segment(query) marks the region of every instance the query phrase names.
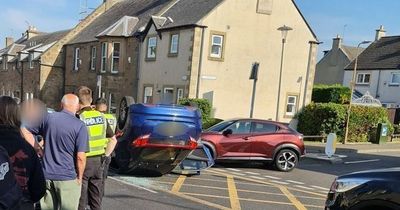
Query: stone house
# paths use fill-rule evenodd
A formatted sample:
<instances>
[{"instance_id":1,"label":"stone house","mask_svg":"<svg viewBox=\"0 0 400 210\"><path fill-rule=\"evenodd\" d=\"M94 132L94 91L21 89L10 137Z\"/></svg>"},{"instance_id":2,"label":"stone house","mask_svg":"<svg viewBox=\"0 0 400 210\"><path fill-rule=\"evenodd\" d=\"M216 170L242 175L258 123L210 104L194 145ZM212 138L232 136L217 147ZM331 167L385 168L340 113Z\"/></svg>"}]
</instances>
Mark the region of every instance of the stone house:
<instances>
[{"instance_id":1,"label":"stone house","mask_svg":"<svg viewBox=\"0 0 400 210\"><path fill-rule=\"evenodd\" d=\"M256 62L260 63L255 104L254 117L289 122L298 109L310 102L313 83L316 59L317 39L293 0L252 0L240 1L218 0L178 0L166 10L158 15L154 15L144 31L139 56L139 84L137 97L139 102L150 103L175 103L183 97L208 99L212 104L214 117L225 119L236 117L249 117L253 81L249 79L252 63ZM282 70L282 82L279 106L277 104L282 43L282 34L277 29L286 24L294 29L288 33L285 45L284 62Z\"/></svg>"},{"instance_id":2,"label":"stone house","mask_svg":"<svg viewBox=\"0 0 400 210\"><path fill-rule=\"evenodd\" d=\"M356 56L364 50L364 48L360 48L358 54L357 51L357 47L343 45L343 39L339 35L333 39L332 46L331 50L327 51L324 51L324 55L322 59L317 63L316 68L314 84L325 84L329 85L336 84L342 84L344 76L344 68L354 60Z\"/></svg>"},{"instance_id":3,"label":"stone house","mask_svg":"<svg viewBox=\"0 0 400 210\"><path fill-rule=\"evenodd\" d=\"M147 23L152 15L157 14L174 1L164 0L118 0L105 12L99 16L65 45L66 54L65 73L65 86L66 92L72 92L81 85L85 85L94 90L94 98L102 97L107 99L109 103L110 111L115 112L119 102L123 96L131 96L136 99L138 79L137 75L138 61L137 63L140 41L136 36L144 27Z\"/></svg>"}]
</instances>

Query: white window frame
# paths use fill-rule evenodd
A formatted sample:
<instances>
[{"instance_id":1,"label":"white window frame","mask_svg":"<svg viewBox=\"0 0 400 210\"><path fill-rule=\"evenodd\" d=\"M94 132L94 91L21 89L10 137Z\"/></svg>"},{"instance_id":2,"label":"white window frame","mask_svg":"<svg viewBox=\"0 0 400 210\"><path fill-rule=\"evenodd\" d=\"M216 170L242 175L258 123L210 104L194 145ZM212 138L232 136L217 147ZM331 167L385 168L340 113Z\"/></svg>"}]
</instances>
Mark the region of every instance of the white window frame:
<instances>
[{"instance_id":1,"label":"white window frame","mask_svg":"<svg viewBox=\"0 0 400 210\"><path fill-rule=\"evenodd\" d=\"M177 88L176 101L177 105L179 102L179 100L184 98L184 89L182 88Z\"/></svg>"},{"instance_id":2,"label":"white window frame","mask_svg":"<svg viewBox=\"0 0 400 210\"><path fill-rule=\"evenodd\" d=\"M79 70L80 62L80 57L79 59L80 53L80 48L78 47L77 46L74 50L74 71L78 71Z\"/></svg>"},{"instance_id":3,"label":"white window frame","mask_svg":"<svg viewBox=\"0 0 400 210\"><path fill-rule=\"evenodd\" d=\"M392 72L391 75L390 85L400 85L400 82L393 82L393 79L395 75L398 75L400 78L400 73Z\"/></svg>"},{"instance_id":4,"label":"white window frame","mask_svg":"<svg viewBox=\"0 0 400 210\"><path fill-rule=\"evenodd\" d=\"M224 37L225 39L224 35L218 34L212 34L211 37L211 44L210 53L210 57L215 58L221 59L223 55L224 45ZM218 54L213 53L213 46L219 46L219 50ZM221 37L221 43L214 43L214 37Z\"/></svg>"},{"instance_id":5,"label":"white window frame","mask_svg":"<svg viewBox=\"0 0 400 210\"><path fill-rule=\"evenodd\" d=\"M121 43L119 42L113 42L112 45L112 51L111 66L111 73L118 73L119 71L119 63L120 59L121 47ZM115 44L119 44L119 55L117 56L114 55ZM114 59L118 59L118 68L116 71L114 68Z\"/></svg>"},{"instance_id":6,"label":"white window frame","mask_svg":"<svg viewBox=\"0 0 400 210\"><path fill-rule=\"evenodd\" d=\"M286 116L294 116L297 110L298 95L288 95L286 100L285 113ZM289 105L292 106L292 110L289 112L288 113L287 108ZM291 98L294 98L294 102L289 102L290 97Z\"/></svg>"},{"instance_id":7,"label":"white window frame","mask_svg":"<svg viewBox=\"0 0 400 210\"><path fill-rule=\"evenodd\" d=\"M154 89L153 86L145 86L144 88L143 99L143 103L150 103L147 101L147 97L153 97L154 93ZM147 88L151 89L150 91L151 95L146 95L147 92L146 91Z\"/></svg>"},{"instance_id":8,"label":"white window frame","mask_svg":"<svg viewBox=\"0 0 400 210\"><path fill-rule=\"evenodd\" d=\"M8 68L7 62L8 64L7 56L3 56L3 69L5 70L9 69Z\"/></svg>"},{"instance_id":9,"label":"white window frame","mask_svg":"<svg viewBox=\"0 0 400 210\"><path fill-rule=\"evenodd\" d=\"M157 36L151 36L153 37L148 37L147 43L146 54L146 58L149 59L153 59L155 60L157 56L157 45L158 43ZM155 44L154 46L150 46L151 39L152 40L154 39L155 40ZM154 47L154 54L151 54L152 50L152 47Z\"/></svg>"},{"instance_id":10,"label":"white window frame","mask_svg":"<svg viewBox=\"0 0 400 210\"><path fill-rule=\"evenodd\" d=\"M371 81L371 74L369 73L357 73L356 78L356 84L359 85L369 85ZM366 76L367 75L369 75L369 81L367 82L365 82ZM360 83L358 79L360 77L358 76L362 76L362 80Z\"/></svg>"},{"instance_id":11,"label":"white window frame","mask_svg":"<svg viewBox=\"0 0 400 210\"><path fill-rule=\"evenodd\" d=\"M90 69L94 71L96 70L96 62L97 54L97 50L96 46L92 46L91 49L91 66L90 64L91 68Z\"/></svg>"},{"instance_id":12,"label":"white window frame","mask_svg":"<svg viewBox=\"0 0 400 210\"><path fill-rule=\"evenodd\" d=\"M29 69L33 69L34 65L33 64L34 53L32 52L28 54L29 65Z\"/></svg>"},{"instance_id":13,"label":"white window frame","mask_svg":"<svg viewBox=\"0 0 400 210\"><path fill-rule=\"evenodd\" d=\"M170 41L170 45L169 54L176 55L179 53L179 34L175 33L177 34L171 34Z\"/></svg>"},{"instance_id":14,"label":"white window frame","mask_svg":"<svg viewBox=\"0 0 400 210\"><path fill-rule=\"evenodd\" d=\"M101 73L105 73L107 70L107 61L108 47L108 43L106 42L102 42L101 45L101 64L100 71Z\"/></svg>"}]
</instances>

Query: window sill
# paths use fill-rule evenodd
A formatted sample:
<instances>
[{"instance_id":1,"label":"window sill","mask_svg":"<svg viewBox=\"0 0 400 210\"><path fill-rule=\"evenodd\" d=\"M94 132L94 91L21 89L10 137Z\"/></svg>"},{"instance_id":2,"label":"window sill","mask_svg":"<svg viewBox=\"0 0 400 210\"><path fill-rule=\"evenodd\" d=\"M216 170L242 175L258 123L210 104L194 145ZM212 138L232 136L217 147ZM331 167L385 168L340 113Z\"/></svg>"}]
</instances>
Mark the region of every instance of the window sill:
<instances>
[{"instance_id":1,"label":"window sill","mask_svg":"<svg viewBox=\"0 0 400 210\"><path fill-rule=\"evenodd\" d=\"M119 71L111 71L110 73L115 75L119 73Z\"/></svg>"},{"instance_id":2,"label":"window sill","mask_svg":"<svg viewBox=\"0 0 400 210\"><path fill-rule=\"evenodd\" d=\"M370 86L370 84L368 83L356 83L356 86Z\"/></svg>"},{"instance_id":3,"label":"window sill","mask_svg":"<svg viewBox=\"0 0 400 210\"><path fill-rule=\"evenodd\" d=\"M147 62L151 62L156 61L156 58L145 58L146 63Z\"/></svg>"},{"instance_id":4,"label":"window sill","mask_svg":"<svg viewBox=\"0 0 400 210\"><path fill-rule=\"evenodd\" d=\"M288 119L292 119L295 115L296 114L286 114L285 113L284 118Z\"/></svg>"},{"instance_id":5,"label":"window sill","mask_svg":"<svg viewBox=\"0 0 400 210\"><path fill-rule=\"evenodd\" d=\"M224 60L224 58L223 57L219 58L218 57L208 56L208 60L214 61L218 61L223 62Z\"/></svg>"},{"instance_id":6,"label":"window sill","mask_svg":"<svg viewBox=\"0 0 400 210\"><path fill-rule=\"evenodd\" d=\"M400 85L400 84L396 83L392 83L387 85L390 87L399 87Z\"/></svg>"}]
</instances>

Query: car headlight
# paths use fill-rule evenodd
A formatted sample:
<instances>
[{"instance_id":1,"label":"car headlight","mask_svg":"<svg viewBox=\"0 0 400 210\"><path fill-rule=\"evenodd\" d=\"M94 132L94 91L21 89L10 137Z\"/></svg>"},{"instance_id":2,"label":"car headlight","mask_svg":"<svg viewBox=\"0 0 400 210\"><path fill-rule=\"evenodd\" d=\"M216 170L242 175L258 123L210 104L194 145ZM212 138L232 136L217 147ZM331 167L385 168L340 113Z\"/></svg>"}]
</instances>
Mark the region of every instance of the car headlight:
<instances>
[{"instance_id":1,"label":"car headlight","mask_svg":"<svg viewBox=\"0 0 400 210\"><path fill-rule=\"evenodd\" d=\"M365 179L336 179L333 183L331 187L330 192L336 193L337 192L342 193L340 192L345 192L357 187L369 181Z\"/></svg>"}]
</instances>

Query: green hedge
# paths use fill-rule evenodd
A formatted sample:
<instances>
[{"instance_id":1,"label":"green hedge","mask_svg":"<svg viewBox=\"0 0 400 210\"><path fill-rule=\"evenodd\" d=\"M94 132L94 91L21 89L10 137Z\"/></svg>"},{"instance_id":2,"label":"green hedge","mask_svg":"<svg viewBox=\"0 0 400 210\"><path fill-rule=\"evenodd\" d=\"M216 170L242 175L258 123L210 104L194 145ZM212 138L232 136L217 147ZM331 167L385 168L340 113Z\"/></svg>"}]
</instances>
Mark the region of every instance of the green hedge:
<instances>
[{"instance_id":1,"label":"green hedge","mask_svg":"<svg viewBox=\"0 0 400 210\"><path fill-rule=\"evenodd\" d=\"M312 101L316 103L328 103L330 102L340 104L348 104L351 96L351 92L349 88L338 84L334 85L315 85L313 89L312 96Z\"/></svg>"},{"instance_id":2,"label":"green hedge","mask_svg":"<svg viewBox=\"0 0 400 210\"><path fill-rule=\"evenodd\" d=\"M214 118L210 118L209 120L202 123L203 124L202 127L203 129L207 129L212 126L224 120L220 119Z\"/></svg>"},{"instance_id":3,"label":"green hedge","mask_svg":"<svg viewBox=\"0 0 400 210\"><path fill-rule=\"evenodd\" d=\"M189 106L193 106L199 108L201 112L202 118L203 123L209 121L211 117L211 105L208 100L204 99L195 99L183 98L185 99L181 99L179 102L180 105Z\"/></svg>"},{"instance_id":4,"label":"green hedge","mask_svg":"<svg viewBox=\"0 0 400 210\"><path fill-rule=\"evenodd\" d=\"M343 140L345 133L345 125L347 117L347 105L344 105L332 103L311 103L299 112L297 116L299 121L297 130L305 135L326 135L332 132L337 134L339 140ZM352 106L352 111L350 117L348 141L351 142L363 142L372 141L375 135L378 123L388 123L390 133L393 132L393 127L389 121L386 109L381 107Z\"/></svg>"}]
</instances>

